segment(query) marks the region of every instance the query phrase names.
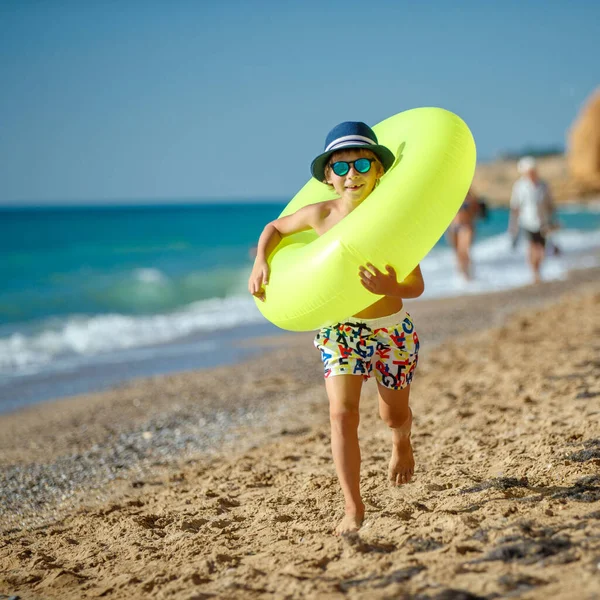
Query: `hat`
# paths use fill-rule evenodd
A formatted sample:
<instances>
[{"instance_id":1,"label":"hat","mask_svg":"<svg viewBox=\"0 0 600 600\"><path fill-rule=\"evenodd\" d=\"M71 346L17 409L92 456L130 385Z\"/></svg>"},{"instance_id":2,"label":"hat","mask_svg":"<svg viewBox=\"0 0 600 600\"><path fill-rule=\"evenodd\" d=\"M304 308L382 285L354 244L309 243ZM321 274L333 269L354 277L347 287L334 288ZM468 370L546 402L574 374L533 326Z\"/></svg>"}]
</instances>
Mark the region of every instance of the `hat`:
<instances>
[{"instance_id":1,"label":"hat","mask_svg":"<svg viewBox=\"0 0 600 600\"><path fill-rule=\"evenodd\" d=\"M526 156L521 158L518 162L517 167L519 173L523 175L528 173L536 168L536 162L534 158L530 156Z\"/></svg>"},{"instance_id":2,"label":"hat","mask_svg":"<svg viewBox=\"0 0 600 600\"><path fill-rule=\"evenodd\" d=\"M326 137L325 146L325 151L314 159L311 164L311 172L313 177L320 181L324 181L325 177L325 166L333 153L339 150L347 149L360 148L368 149L374 153L380 161L386 172L393 164L395 159L394 155L387 147L378 144L377 136L369 126L362 122L343 122L332 129Z\"/></svg>"}]
</instances>

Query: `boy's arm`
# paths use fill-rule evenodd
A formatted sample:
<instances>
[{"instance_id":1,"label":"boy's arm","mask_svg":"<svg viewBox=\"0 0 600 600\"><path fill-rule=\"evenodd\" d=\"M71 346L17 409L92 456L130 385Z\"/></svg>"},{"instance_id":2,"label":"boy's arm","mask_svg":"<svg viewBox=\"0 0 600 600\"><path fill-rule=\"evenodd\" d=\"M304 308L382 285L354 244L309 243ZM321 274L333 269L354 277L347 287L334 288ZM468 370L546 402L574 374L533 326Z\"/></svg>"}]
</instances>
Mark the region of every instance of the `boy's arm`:
<instances>
[{"instance_id":1,"label":"boy's arm","mask_svg":"<svg viewBox=\"0 0 600 600\"><path fill-rule=\"evenodd\" d=\"M269 274L268 258L284 235L287 235L312 228L318 223L323 208L318 204L304 207L292 214L275 220L267 224L261 234L257 245L255 262L248 283L248 289L250 293L264 302L265 294L264 286L268 284Z\"/></svg>"},{"instance_id":2,"label":"boy's arm","mask_svg":"<svg viewBox=\"0 0 600 600\"><path fill-rule=\"evenodd\" d=\"M256 261L266 261L283 236L298 232L307 230L315 226L321 211L321 207L317 205L310 205L300 209L294 213L285 217L281 217L267 224L263 230L259 239L257 247Z\"/></svg>"},{"instance_id":3,"label":"boy's arm","mask_svg":"<svg viewBox=\"0 0 600 600\"><path fill-rule=\"evenodd\" d=\"M421 296L424 291L424 281L420 267L418 264L409 275L401 282L397 282L397 293L396 295L402 298L415 298Z\"/></svg>"},{"instance_id":4,"label":"boy's arm","mask_svg":"<svg viewBox=\"0 0 600 600\"><path fill-rule=\"evenodd\" d=\"M396 273L392 266L386 265L386 273L381 272L373 264L369 263L365 266L359 267L359 275L362 285L374 294L394 297L407 298L415 298L421 296L424 291L424 282L421 270L419 264L402 282L398 282Z\"/></svg>"}]
</instances>

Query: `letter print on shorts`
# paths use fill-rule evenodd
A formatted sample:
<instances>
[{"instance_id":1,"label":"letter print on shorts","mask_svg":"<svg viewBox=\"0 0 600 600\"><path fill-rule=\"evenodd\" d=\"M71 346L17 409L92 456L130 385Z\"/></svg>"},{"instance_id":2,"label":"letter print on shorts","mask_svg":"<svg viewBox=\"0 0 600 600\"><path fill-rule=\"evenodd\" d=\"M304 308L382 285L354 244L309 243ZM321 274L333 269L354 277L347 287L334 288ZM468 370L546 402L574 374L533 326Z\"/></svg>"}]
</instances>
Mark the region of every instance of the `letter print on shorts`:
<instances>
[{"instance_id":1,"label":"letter print on shorts","mask_svg":"<svg viewBox=\"0 0 600 600\"><path fill-rule=\"evenodd\" d=\"M407 316L402 323L392 327L373 330L373 336L376 340L375 361L375 376L378 382L387 388L396 390L405 388L411 383L418 363L419 340L411 318Z\"/></svg>"},{"instance_id":2,"label":"letter print on shorts","mask_svg":"<svg viewBox=\"0 0 600 600\"><path fill-rule=\"evenodd\" d=\"M348 322L322 328L315 337L314 344L321 352L325 378L338 375L360 375L366 380L374 373L376 380L385 387L392 389L402 389L411 383L418 359L419 341L411 318L407 315L403 322L387 328L371 329L363 323Z\"/></svg>"}]
</instances>

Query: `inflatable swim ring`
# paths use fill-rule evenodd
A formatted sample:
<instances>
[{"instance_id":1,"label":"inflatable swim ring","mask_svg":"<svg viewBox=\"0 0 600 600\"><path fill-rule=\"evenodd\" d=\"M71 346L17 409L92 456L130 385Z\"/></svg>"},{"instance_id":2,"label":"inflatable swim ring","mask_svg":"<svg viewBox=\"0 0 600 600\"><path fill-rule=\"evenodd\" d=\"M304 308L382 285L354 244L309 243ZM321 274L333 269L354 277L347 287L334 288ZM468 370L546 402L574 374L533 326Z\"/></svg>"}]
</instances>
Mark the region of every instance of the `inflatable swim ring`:
<instances>
[{"instance_id":1,"label":"inflatable swim ring","mask_svg":"<svg viewBox=\"0 0 600 600\"><path fill-rule=\"evenodd\" d=\"M373 127L380 143L394 152L395 162L382 178L380 184L360 206L320 237L312 230L285 236L269 258L271 273L266 289L266 302L256 301L258 308L267 319L282 329L297 331L315 330L327 324L343 321L380 299L363 287L358 276L358 266L370 262L382 271L387 263L395 268L399 281L403 280L429 252L446 230L464 200L474 175L476 156L474 139L466 124L455 114L439 108L418 108L397 114ZM324 184L312 178L288 204L280 216L288 215L307 205L331 199L334 193Z\"/></svg>"}]
</instances>

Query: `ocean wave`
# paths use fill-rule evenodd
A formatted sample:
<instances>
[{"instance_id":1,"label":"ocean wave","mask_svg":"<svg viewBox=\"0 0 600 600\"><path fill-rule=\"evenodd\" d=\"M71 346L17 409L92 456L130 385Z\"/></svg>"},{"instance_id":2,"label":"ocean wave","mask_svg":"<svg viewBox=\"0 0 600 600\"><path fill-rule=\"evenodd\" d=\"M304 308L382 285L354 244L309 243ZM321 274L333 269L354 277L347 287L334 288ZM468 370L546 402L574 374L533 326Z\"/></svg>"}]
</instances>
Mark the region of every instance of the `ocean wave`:
<instances>
[{"instance_id":1,"label":"ocean wave","mask_svg":"<svg viewBox=\"0 0 600 600\"><path fill-rule=\"evenodd\" d=\"M150 267L140 267L133 270L120 274L105 282L102 288L95 291L94 298L104 306L105 310L128 314L139 312L163 313L168 311L179 310L193 302L230 297L243 294L247 286L248 268L225 267L203 270L195 270L176 276L169 276L158 268Z\"/></svg>"},{"instance_id":2,"label":"ocean wave","mask_svg":"<svg viewBox=\"0 0 600 600\"><path fill-rule=\"evenodd\" d=\"M134 278L143 283L156 284L164 284L168 282L168 277L163 273L159 270L155 268L139 268L133 271Z\"/></svg>"},{"instance_id":3,"label":"ocean wave","mask_svg":"<svg viewBox=\"0 0 600 600\"><path fill-rule=\"evenodd\" d=\"M426 286L424 298L450 297L465 294L477 294L512 289L530 284L532 280L531 270L526 259L526 241L522 234L516 248L512 249L511 240L507 234L501 234L476 242L472 250L473 279L467 282L457 273L455 253L446 247L433 250L421 263ZM566 278L569 271L573 269L594 267L600 264L597 253L600 249L600 231L580 231L571 229L554 232L549 240L560 248L561 252L559 256L549 256L542 266L542 275L545 280L558 280Z\"/></svg>"},{"instance_id":4,"label":"ocean wave","mask_svg":"<svg viewBox=\"0 0 600 600\"><path fill-rule=\"evenodd\" d=\"M129 316L114 314L91 316L75 315L61 321L54 320L42 331L30 334L16 333L0 340L0 373L9 374L47 365L57 359L72 356L91 356L116 351L171 342L195 333L231 328L237 325L261 322L263 319L252 298L242 296L195 302L183 309L172 313L148 316Z\"/></svg>"}]
</instances>

